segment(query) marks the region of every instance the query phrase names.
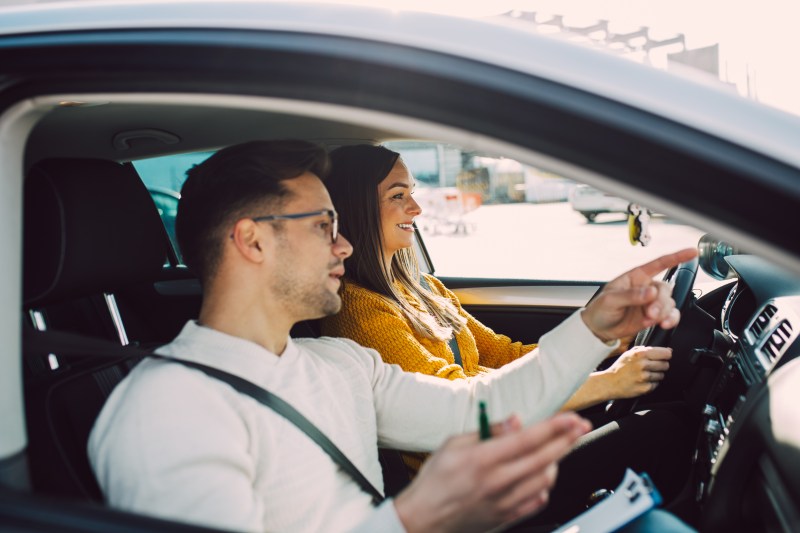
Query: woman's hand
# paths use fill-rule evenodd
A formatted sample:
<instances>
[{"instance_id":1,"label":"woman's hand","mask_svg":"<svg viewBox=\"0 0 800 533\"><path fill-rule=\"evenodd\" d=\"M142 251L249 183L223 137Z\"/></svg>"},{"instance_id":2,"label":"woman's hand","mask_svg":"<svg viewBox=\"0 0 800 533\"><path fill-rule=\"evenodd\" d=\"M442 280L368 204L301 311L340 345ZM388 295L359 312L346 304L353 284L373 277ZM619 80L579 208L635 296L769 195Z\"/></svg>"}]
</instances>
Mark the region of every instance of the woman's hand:
<instances>
[{"instance_id":1,"label":"woman's hand","mask_svg":"<svg viewBox=\"0 0 800 533\"><path fill-rule=\"evenodd\" d=\"M669 361L672 356L671 348L637 346L624 353L606 370L599 373L607 384L608 399L614 399L633 398L649 392L653 391L664 378L666 372L669 368Z\"/></svg>"},{"instance_id":2,"label":"woman's hand","mask_svg":"<svg viewBox=\"0 0 800 533\"><path fill-rule=\"evenodd\" d=\"M611 400L633 398L652 391L664 378L665 373L668 369L672 353L671 348L637 346L625 352L606 370L593 372L584 383L562 407L560 411L577 411Z\"/></svg>"}]
</instances>

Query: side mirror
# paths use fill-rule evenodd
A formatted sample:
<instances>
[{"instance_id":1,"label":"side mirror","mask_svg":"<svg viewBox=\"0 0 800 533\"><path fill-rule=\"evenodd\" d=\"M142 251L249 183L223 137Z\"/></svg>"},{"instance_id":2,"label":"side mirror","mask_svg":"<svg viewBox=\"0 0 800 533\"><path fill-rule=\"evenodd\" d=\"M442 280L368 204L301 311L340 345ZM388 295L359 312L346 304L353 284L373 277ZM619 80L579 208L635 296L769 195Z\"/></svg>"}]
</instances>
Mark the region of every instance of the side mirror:
<instances>
[{"instance_id":1,"label":"side mirror","mask_svg":"<svg viewBox=\"0 0 800 533\"><path fill-rule=\"evenodd\" d=\"M719 280L729 279L736 277L736 273L732 270L724 258L733 255L738 255L742 253L740 249L731 244L718 239L710 234L706 234L700 238L698 245L699 259L699 265L703 271L713 278Z\"/></svg>"}]
</instances>

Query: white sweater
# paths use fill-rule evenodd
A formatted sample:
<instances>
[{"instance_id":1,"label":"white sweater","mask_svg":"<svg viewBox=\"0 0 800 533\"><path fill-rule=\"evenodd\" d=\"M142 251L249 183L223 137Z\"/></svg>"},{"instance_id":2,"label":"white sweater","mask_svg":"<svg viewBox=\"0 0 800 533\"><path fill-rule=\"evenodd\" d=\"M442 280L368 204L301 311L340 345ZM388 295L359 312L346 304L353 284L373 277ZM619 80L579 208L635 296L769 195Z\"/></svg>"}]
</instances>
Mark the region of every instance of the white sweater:
<instances>
[{"instance_id":1,"label":"white sweater","mask_svg":"<svg viewBox=\"0 0 800 533\"><path fill-rule=\"evenodd\" d=\"M311 439L282 417L224 383L179 364L149 358L137 366L114 390L93 427L88 448L91 464L109 504L121 509L214 527L244 531L403 531L390 499L375 510L370 499ZM538 350L487 375L467 380L451 381L404 372L397 366L384 364L377 353L343 338L292 339L279 357L256 344L189 322L178 337L158 353L214 366L254 382L288 401L330 438L379 491L383 485L376 444L405 450L432 451L449 436L477 428L477 399L486 400L493 422L516 412L527 425L553 414L573 393L592 370L613 348L596 339L576 314L541 339Z\"/></svg>"}]
</instances>

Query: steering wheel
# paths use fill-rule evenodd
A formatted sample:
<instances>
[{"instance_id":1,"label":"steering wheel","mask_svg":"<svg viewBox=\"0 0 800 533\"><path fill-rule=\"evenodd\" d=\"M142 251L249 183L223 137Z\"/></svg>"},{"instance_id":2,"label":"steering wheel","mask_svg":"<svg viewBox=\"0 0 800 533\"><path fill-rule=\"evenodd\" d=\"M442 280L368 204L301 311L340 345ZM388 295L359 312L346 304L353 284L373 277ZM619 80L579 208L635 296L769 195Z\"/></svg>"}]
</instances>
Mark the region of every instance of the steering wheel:
<instances>
[{"instance_id":1,"label":"steering wheel","mask_svg":"<svg viewBox=\"0 0 800 533\"><path fill-rule=\"evenodd\" d=\"M672 286L672 297L678 310L684 315L692 301L690 297L698 269L698 259L696 257L668 270L662 280ZM667 347L670 343L673 330L665 330L656 324L640 331L635 338L633 344L635 346L658 346ZM610 419L615 419L635 411L641 397L612 400L606 404L606 412Z\"/></svg>"}]
</instances>

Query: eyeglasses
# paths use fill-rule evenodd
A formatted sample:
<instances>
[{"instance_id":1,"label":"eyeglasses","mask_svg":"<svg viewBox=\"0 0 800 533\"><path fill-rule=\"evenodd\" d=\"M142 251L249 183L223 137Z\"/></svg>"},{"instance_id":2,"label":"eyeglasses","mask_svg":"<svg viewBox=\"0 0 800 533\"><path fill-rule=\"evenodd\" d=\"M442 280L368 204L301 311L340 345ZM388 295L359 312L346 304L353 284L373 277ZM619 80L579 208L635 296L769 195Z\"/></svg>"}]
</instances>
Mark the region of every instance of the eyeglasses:
<instances>
[{"instance_id":1,"label":"eyeglasses","mask_svg":"<svg viewBox=\"0 0 800 533\"><path fill-rule=\"evenodd\" d=\"M330 221L329 223L331 244L335 244L338 238L338 213L334 210L321 210L319 211L302 213L278 215L272 215L255 217L251 218L254 222L258 222L280 220L292 220L324 215L328 216Z\"/></svg>"}]
</instances>

